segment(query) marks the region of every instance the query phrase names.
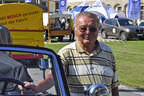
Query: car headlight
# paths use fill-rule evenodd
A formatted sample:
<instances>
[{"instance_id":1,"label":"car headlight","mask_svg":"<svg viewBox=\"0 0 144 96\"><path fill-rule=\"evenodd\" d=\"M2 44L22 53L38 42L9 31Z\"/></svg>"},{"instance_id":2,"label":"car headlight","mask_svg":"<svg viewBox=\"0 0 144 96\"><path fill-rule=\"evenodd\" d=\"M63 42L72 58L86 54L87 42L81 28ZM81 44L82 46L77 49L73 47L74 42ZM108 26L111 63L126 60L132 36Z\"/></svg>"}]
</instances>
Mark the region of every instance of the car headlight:
<instances>
[{"instance_id":1,"label":"car headlight","mask_svg":"<svg viewBox=\"0 0 144 96\"><path fill-rule=\"evenodd\" d=\"M126 32L130 32L130 29L125 29Z\"/></svg>"}]
</instances>

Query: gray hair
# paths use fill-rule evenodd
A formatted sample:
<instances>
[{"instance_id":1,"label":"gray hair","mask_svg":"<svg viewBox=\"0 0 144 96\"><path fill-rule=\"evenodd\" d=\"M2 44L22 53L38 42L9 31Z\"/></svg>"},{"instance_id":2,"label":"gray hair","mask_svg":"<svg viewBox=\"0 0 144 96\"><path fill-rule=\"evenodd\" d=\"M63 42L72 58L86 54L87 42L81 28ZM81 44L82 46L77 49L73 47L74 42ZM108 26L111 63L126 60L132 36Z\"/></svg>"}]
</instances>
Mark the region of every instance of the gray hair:
<instances>
[{"instance_id":1,"label":"gray hair","mask_svg":"<svg viewBox=\"0 0 144 96\"><path fill-rule=\"evenodd\" d=\"M95 18L97 24L100 24L100 20L98 16L95 14L91 12L85 11L84 12L78 13L76 16L76 17L74 21L74 26L76 26L76 22L79 17L82 16L92 17Z\"/></svg>"}]
</instances>

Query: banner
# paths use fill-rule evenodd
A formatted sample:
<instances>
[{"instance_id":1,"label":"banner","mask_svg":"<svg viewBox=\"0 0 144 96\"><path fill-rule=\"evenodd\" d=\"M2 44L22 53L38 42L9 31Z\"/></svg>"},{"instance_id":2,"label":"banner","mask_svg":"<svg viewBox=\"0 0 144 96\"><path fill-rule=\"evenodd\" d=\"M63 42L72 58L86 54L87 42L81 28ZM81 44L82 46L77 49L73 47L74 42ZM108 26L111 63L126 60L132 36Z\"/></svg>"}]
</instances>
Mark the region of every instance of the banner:
<instances>
[{"instance_id":1,"label":"banner","mask_svg":"<svg viewBox=\"0 0 144 96\"><path fill-rule=\"evenodd\" d=\"M58 12L63 13L65 11L66 11L67 4L67 0L60 0L60 11Z\"/></svg>"},{"instance_id":2,"label":"banner","mask_svg":"<svg viewBox=\"0 0 144 96\"><path fill-rule=\"evenodd\" d=\"M131 19L136 20L140 18L140 0L129 0L128 5L127 17Z\"/></svg>"}]
</instances>

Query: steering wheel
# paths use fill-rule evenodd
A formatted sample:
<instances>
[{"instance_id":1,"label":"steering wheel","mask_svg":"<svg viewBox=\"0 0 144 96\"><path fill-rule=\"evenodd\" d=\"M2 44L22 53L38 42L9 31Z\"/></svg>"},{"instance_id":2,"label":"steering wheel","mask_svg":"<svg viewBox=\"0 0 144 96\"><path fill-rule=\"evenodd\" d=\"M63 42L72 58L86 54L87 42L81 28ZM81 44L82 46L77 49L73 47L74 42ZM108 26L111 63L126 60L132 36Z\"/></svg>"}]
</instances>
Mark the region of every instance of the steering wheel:
<instances>
[{"instance_id":1,"label":"steering wheel","mask_svg":"<svg viewBox=\"0 0 144 96\"><path fill-rule=\"evenodd\" d=\"M12 83L14 83L18 85L22 85L20 86L24 87L24 83L22 81L11 78L0 78L0 82L4 82L4 84L2 88L2 92L0 94L5 94L7 86L9 85L7 84L11 82Z\"/></svg>"},{"instance_id":2,"label":"steering wheel","mask_svg":"<svg viewBox=\"0 0 144 96\"><path fill-rule=\"evenodd\" d=\"M0 78L0 82L4 82L4 84L2 88L2 92L0 93L0 96L5 96L5 93L6 93L6 89L8 85L8 83L14 83L18 85L21 85L23 88L25 84L22 81L11 78ZM27 94L26 95L23 94L23 95L14 95L13 93L12 95L6 95L6 96L41 96L41 95L33 95L32 93L31 95ZM47 95L44 95L44 96L58 96L59 95L47 94ZM42 96L43 96L43 95Z\"/></svg>"}]
</instances>

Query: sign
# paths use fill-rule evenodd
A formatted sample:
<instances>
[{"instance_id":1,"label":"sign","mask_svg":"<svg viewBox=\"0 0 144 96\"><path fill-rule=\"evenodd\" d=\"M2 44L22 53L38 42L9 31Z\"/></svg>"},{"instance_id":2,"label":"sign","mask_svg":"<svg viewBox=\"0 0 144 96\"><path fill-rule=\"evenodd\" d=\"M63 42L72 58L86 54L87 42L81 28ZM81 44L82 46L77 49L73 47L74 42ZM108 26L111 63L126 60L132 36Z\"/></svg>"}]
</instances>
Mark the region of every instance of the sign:
<instances>
[{"instance_id":1,"label":"sign","mask_svg":"<svg viewBox=\"0 0 144 96\"><path fill-rule=\"evenodd\" d=\"M49 2L49 12L55 13L56 6L56 2L50 1Z\"/></svg>"},{"instance_id":2,"label":"sign","mask_svg":"<svg viewBox=\"0 0 144 96\"><path fill-rule=\"evenodd\" d=\"M60 13L64 13L62 12L66 11L67 1L68 0L60 0Z\"/></svg>"},{"instance_id":3,"label":"sign","mask_svg":"<svg viewBox=\"0 0 144 96\"><path fill-rule=\"evenodd\" d=\"M136 20L140 18L140 0L129 0L128 4L128 8L127 17L131 19Z\"/></svg>"},{"instance_id":4,"label":"sign","mask_svg":"<svg viewBox=\"0 0 144 96\"><path fill-rule=\"evenodd\" d=\"M5 26L9 29L32 29L30 30L42 29L43 21L42 23L42 18L43 10L40 8L34 5L28 4L17 3L15 4L16 3L11 4L7 3L8 4L4 4L0 6L0 10L1 8L0 13L1 13L0 16L0 24L4 25ZM12 10L8 12L6 10Z\"/></svg>"}]
</instances>

